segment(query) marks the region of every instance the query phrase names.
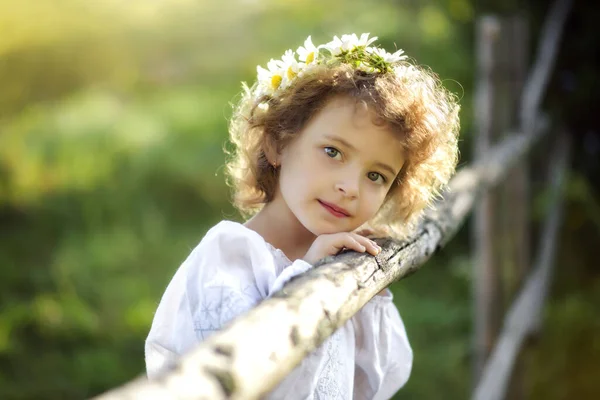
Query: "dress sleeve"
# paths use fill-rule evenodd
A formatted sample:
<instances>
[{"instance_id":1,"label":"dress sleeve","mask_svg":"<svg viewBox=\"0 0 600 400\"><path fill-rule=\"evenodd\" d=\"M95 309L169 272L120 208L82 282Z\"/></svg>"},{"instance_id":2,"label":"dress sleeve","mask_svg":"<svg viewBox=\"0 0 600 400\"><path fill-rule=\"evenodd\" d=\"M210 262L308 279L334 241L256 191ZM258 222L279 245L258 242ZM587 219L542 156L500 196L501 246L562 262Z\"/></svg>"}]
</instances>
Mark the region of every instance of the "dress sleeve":
<instances>
[{"instance_id":1,"label":"dress sleeve","mask_svg":"<svg viewBox=\"0 0 600 400\"><path fill-rule=\"evenodd\" d=\"M306 271L312 266L300 259L285 268L276 261L274 253L261 236L239 224L226 221L212 228L179 268L167 288L156 311L150 332L145 343L146 367L148 376L152 378L162 370L175 362L178 357L191 349L198 343L217 331L234 318L245 313L278 290L294 276Z\"/></svg>"},{"instance_id":2,"label":"dress sleeve","mask_svg":"<svg viewBox=\"0 0 600 400\"><path fill-rule=\"evenodd\" d=\"M280 289L293 277L306 271L311 265L301 260L296 261L281 271L273 252L264 239L254 232L235 224L227 230L216 235L208 235L194 262L194 266L188 270L186 290L190 309L196 331L200 340L220 329L228 322L237 316L243 314Z\"/></svg>"},{"instance_id":3,"label":"dress sleeve","mask_svg":"<svg viewBox=\"0 0 600 400\"><path fill-rule=\"evenodd\" d=\"M389 399L407 382L412 368L413 355L402 320L398 311L392 300L392 295L388 288L386 295L377 295L358 312L351 320L354 326L356 342L355 357L355 399Z\"/></svg>"}]
</instances>

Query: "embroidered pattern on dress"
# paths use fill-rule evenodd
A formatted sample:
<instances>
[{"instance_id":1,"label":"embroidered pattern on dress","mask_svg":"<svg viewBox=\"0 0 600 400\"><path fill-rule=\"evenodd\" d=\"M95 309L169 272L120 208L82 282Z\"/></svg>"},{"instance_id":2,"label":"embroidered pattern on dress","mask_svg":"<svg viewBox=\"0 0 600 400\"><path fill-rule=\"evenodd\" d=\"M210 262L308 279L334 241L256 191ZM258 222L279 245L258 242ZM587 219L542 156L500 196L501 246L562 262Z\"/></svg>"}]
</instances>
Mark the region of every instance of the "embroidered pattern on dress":
<instances>
[{"instance_id":1,"label":"embroidered pattern on dress","mask_svg":"<svg viewBox=\"0 0 600 400\"><path fill-rule=\"evenodd\" d=\"M325 352L324 356L325 358L324 362L325 364L317 381L314 396L315 400L333 400L338 399L343 400L351 398L347 391L349 385L345 382L339 382L338 380L343 378L344 363L342 362L340 344L342 340L343 332L339 330L323 343Z\"/></svg>"},{"instance_id":2,"label":"embroidered pattern on dress","mask_svg":"<svg viewBox=\"0 0 600 400\"><path fill-rule=\"evenodd\" d=\"M228 322L237 316L253 308L256 303L256 289L251 285L246 285L242 290L235 290L230 287L224 285L205 288L203 290L202 300L198 310L198 316L194 321L194 328L199 334L202 340L219 330Z\"/></svg>"}]
</instances>

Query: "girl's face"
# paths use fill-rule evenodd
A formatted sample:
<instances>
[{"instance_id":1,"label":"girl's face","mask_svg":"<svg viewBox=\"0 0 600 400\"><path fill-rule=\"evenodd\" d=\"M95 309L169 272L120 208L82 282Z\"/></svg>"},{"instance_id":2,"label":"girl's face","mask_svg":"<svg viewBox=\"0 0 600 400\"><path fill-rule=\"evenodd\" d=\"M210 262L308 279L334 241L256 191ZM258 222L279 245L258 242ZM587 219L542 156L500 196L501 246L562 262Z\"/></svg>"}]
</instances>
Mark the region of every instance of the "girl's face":
<instances>
[{"instance_id":1,"label":"girl's face","mask_svg":"<svg viewBox=\"0 0 600 400\"><path fill-rule=\"evenodd\" d=\"M278 160L281 166L278 190L273 201L288 209L306 229L316 235L353 231L374 216L382 205L391 186L404 163L403 148L396 135L384 126L375 126L372 121L373 116L367 108L348 98L340 97L332 100L310 120L300 133L281 153Z\"/></svg>"}]
</instances>

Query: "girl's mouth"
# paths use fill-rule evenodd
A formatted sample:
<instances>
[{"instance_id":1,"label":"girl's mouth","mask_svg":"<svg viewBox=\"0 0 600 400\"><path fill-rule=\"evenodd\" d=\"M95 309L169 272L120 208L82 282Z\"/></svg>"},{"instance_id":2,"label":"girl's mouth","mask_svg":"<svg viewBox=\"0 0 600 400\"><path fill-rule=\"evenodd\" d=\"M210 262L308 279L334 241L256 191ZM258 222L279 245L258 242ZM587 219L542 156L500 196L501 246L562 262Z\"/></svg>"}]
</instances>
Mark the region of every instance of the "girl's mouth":
<instances>
[{"instance_id":1,"label":"girl's mouth","mask_svg":"<svg viewBox=\"0 0 600 400\"><path fill-rule=\"evenodd\" d=\"M342 208L336 206L336 205L320 200L318 200L318 201L324 209L325 209L333 215L339 218L348 217L350 216L349 212Z\"/></svg>"}]
</instances>

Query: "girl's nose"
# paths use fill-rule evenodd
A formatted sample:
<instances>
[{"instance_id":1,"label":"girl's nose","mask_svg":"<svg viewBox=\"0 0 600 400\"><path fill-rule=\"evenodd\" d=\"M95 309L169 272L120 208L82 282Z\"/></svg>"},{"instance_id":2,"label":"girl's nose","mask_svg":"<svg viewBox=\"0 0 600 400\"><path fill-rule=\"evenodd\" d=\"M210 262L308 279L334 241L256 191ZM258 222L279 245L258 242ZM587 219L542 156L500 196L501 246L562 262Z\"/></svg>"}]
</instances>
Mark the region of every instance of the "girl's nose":
<instances>
[{"instance_id":1,"label":"girl's nose","mask_svg":"<svg viewBox=\"0 0 600 400\"><path fill-rule=\"evenodd\" d=\"M346 197L355 198L358 196L359 190L359 186L358 179L346 179L337 183L336 183L335 187L336 191L342 192Z\"/></svg>"}]
</instances>

